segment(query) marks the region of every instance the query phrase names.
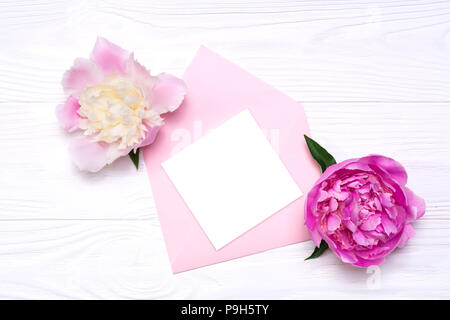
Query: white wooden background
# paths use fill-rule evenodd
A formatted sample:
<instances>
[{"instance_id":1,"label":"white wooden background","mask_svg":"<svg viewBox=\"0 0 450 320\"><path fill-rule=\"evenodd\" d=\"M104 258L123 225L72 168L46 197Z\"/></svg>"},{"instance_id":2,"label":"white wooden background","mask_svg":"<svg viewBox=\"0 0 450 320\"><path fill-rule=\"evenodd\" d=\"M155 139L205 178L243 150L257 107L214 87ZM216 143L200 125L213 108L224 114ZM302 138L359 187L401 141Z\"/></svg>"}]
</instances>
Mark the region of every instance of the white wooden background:
<instances>
[{"instance_id":1,"label":"white wooden background","mask_svg":"<svg viewBox=\"0 0 450 320\"><path fill-rule=\"evenodd\" d=\"M399 0L297 1L212 0L96 1L11 1L0 1L0 298L125 299L246 298L284 299L317 298L450 298L450 1ZM88 55L98 34L135 52L136 57L154 72L166 71L181 76L200 44L206 45L304 104L314 137L339 160L375 153L391 156L403 163L409 172L409 186L426 200L428 208L425 217L414 224L416 235L404 249L398 250L378 269L361 269L343 265L330 251L318 260L303 262L314 246L311 241L175 275L171 272L144 165L137 173L129 159L124 158L97 174L79 173L70 162L67 153L68 136L58 127L53 108L64 99L59 79L76 57Z\"/></svg>"}]
</instances>

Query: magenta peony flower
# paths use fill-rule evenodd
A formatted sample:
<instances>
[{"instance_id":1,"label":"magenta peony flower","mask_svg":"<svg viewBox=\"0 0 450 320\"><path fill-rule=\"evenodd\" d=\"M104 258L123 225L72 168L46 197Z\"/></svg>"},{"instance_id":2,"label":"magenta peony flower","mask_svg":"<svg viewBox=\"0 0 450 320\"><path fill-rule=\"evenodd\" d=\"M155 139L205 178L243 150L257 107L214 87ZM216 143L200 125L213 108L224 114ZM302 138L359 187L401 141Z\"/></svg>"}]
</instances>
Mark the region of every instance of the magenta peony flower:
<instances>
[{"instance_id":1,"label":"magenta peony flower","mask_svg":"<svg viewBox=\"0 0 450 320\"><path fill-rule=\"evenodd\" d=\"M313 241L318 248L322 239L327 243L329 247L343 262L361 267L365 267L382 264L386 256L396 248L404 246L408 239L414 235L414 231L410 223L422 217L425 211L425 202L405 186L407 181L407 173L400 164L392 159L377 155L353 159L329 166L307 196L305 215L306 225Z\"/></svg>"},{"instance_id":2,"label":"magenta peony flower","mask_svg":"<svg viewBox=\"0 0 450 320\"><path fill-rule=\"evenodd\" d=\"M128 52L103 38L98 38L91 55L90 59L77 58L72 68L65 73L62 80L64 91L68 96L66 102L56 107L56 115L63 128L71 132L79 130L80 134L70 144L69 151L74 162L79 169L94 172L98 171L118 158L147 145L151 144L155 139L163 120L160 115L164 113L174 111L181 103L186 93L186 86L182 80L167 74L162 74L154 76L134 59L133 53Z\"/></svg>"}]
</instances>

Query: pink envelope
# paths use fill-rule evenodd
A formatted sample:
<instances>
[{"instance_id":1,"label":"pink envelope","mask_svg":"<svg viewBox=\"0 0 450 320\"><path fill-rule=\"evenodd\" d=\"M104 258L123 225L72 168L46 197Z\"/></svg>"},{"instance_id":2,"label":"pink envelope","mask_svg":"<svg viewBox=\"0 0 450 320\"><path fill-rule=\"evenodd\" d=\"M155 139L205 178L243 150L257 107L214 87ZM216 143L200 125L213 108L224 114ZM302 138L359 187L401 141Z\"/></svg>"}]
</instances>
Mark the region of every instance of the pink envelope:
<instances>
[{"instance_id":1,"label":"pink envelope","mask_svg":"<svg viewBox=\"0 0 450 320\"><path fill-rule=\"evenodd\" d=\"M165 116L165 124L161 129L155 142L143 150L144 157L173 272L176 273L292 244L309 239L308 233L304 223L304 204L305 196L320 175L319 168L310 155L303 137L309 130L305 114L302 105L208 49L201 47L183 77L188 87L188 92L183 103L178 110ZM188 133L188 140L182 141L188 144L226 121L247 107L269 139L271 129L277 129L279 134L278 147L280 158L302 191L304 195L253 228L218 251L217 252L160 164L168 159L180 145L180 132Z\"/></svg>"}]
</instances>

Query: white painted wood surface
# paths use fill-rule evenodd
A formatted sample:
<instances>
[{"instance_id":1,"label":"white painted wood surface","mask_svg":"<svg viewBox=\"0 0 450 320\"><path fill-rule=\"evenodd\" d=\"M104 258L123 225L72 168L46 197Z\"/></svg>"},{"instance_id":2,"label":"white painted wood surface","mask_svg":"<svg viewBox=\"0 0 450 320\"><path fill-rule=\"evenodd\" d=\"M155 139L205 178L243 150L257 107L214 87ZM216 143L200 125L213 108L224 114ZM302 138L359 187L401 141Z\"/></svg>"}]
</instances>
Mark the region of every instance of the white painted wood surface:
<instances>
[{"instance_id":1,"label":"white painted wood surface","mask_svg":"<svg viewBox=\"0 0 450 320\"><path fill-rule=\"evenodd\" d=\"M127 299L244 298L285 299L310 298L450 298L450 2L413 0L279 1L184 1L0 1L0 298ZM305 104L313 136L339 160L371 153L381 153L396 158L408 168L410 188L426 199L428 208L425 217L414 224L416 235L404 249L398 250L378 269L359 269L344 265L330 253L314 261L303 261L314 246L310 241L172 276L144 165L137 173L128 159L121 159L98 174L79 173L71 164L66 153L68 137L57 125L53 107L63 99L59 78L76 57L88 55L98 34L134 51L140 61L155 72L167 71L181 76L200 44L204 44Z\"/></svg>"}]
</instances>

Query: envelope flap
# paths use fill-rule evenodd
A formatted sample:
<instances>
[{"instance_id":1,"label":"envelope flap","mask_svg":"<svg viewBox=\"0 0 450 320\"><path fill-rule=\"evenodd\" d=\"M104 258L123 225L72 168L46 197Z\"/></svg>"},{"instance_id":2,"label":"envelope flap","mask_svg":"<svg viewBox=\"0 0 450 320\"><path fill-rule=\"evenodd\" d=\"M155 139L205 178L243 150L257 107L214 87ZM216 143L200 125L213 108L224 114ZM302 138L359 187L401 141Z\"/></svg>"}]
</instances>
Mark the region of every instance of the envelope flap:
<instances>
[{"instance_id":1,"label":"envelope flap","mask_svg":"<svg viewBox=\"0 0 450 320\"><path fill-rule=\"evenodd\" d=\"M184 101L177 111L167 115L156 142L143 150L144 157L168 252L174 272L179 272L302 241L308 239L308 234L304 224L303 212L304 196L294 202L227 245L220 250L216 251L165 172L161 167L161 163L228 119L244 109L248 108L268 139L277 143L278 155L297 184L306 194L320 175L319 169L309 154L303 135L309 133L306 117L300 104L205 47L201 47L183 77L188 87L188 92Z\"/></svg>"}]
</instances>

